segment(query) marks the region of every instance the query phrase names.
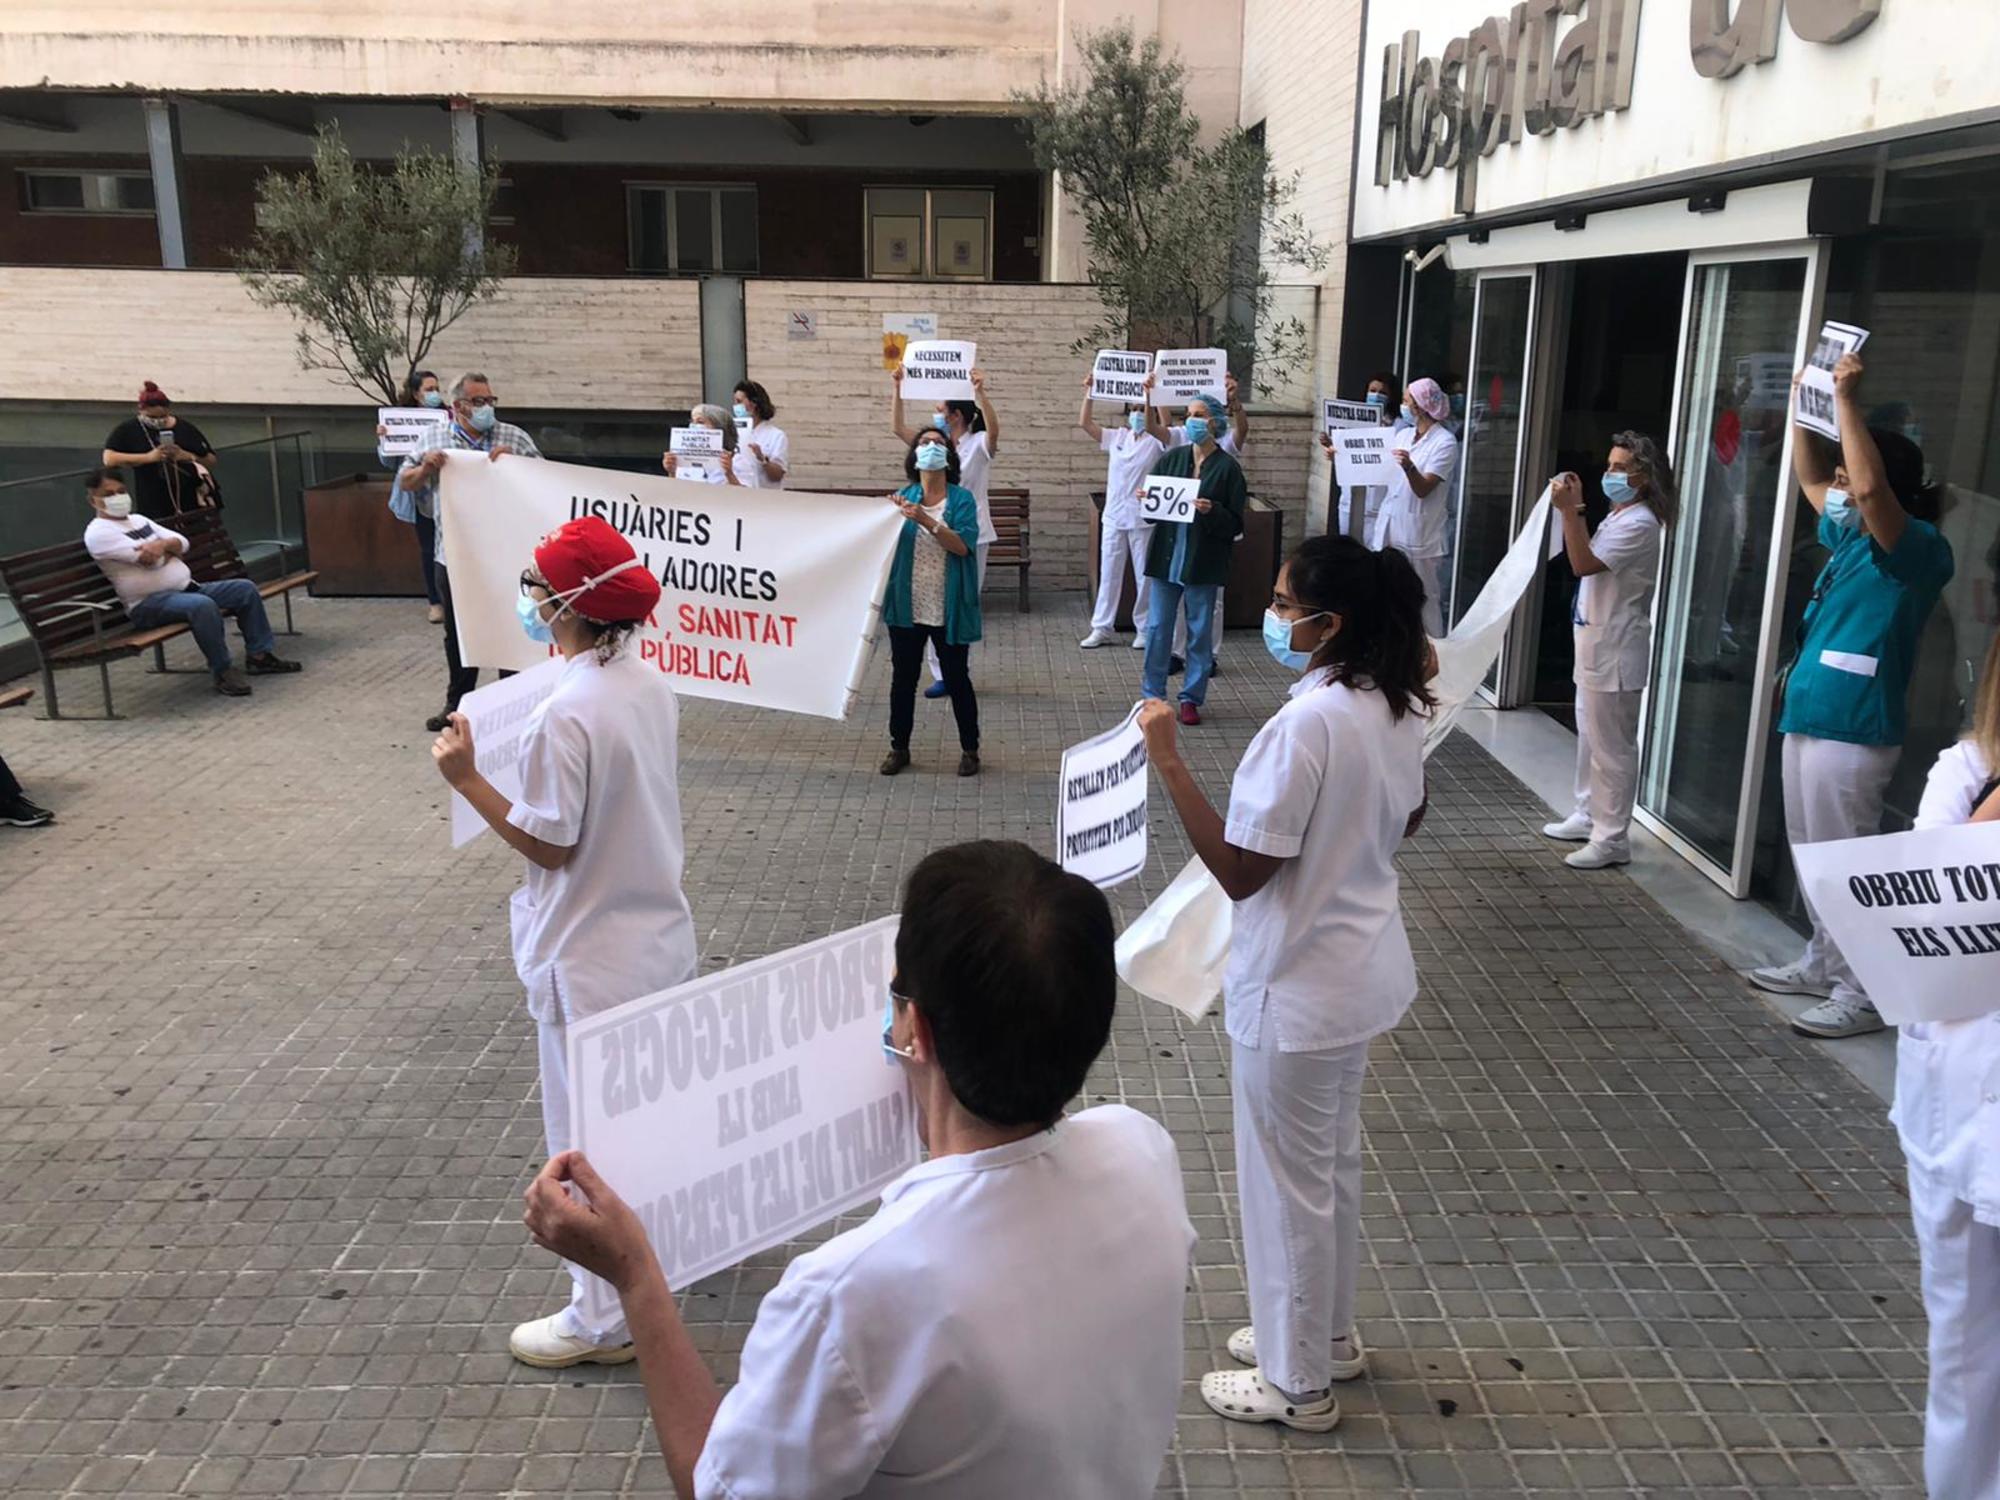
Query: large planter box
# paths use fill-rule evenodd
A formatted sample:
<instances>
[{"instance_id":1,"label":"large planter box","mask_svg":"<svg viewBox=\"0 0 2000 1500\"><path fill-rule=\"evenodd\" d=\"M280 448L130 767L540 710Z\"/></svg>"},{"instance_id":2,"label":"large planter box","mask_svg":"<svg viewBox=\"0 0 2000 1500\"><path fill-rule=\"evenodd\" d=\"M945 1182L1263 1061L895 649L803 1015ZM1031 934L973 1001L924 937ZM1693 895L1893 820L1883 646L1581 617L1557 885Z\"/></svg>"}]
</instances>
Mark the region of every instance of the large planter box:
<instances>
[{"instance_id":1,"label":"large planter box","mask_svg":"<svg viewBox=\"0 0 2000 1500\"><path fill-rule=\"evenodd\" d=\"M392 482L387 474L378 476L356 474L310 486L304 492L304 525L308 555L319 576L310 589L314 597L349 596L421 597L425 594L415 527L394 518L387 506Z\"/></svg>"},{"instance_id":2,"label":"large planter box","mask_svg":"<svg viewBox=\"0 0 2000 1500\"><path fill-rule=\"evenodd\" d=\"M1260 628L1284 554L1283 513L1253 496L1249 499L1243 538L1234 544L1224 596L1223 629ZM1102 492L1093 492L1089 538L1089 575L1094 598L1101 567ZM1129 562L1122 564L1124 574L1115 626L1122 631L1132 630L1131 611L1135 596L1135 581Z\"/></svg>"}]
</instances>

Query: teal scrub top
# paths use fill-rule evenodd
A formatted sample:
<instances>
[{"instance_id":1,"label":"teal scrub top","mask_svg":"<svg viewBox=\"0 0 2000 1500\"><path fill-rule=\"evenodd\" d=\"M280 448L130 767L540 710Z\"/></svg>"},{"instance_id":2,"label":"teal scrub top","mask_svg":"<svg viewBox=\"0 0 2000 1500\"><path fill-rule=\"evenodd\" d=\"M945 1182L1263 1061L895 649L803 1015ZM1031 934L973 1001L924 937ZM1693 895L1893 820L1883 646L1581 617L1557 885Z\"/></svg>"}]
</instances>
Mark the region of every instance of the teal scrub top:
<instances>
[{"instance_id":1,"label":"teal scrub top","mask_svg":"<svg viewBox=\"0 0 2000 1500\"><path fill-rule=\"evenodd\" d=\"M1801 623L1799 650L1785 687L1779 732L1871 746L1901 745L1906 733L1906 696L1924 626L1955 566L1951 548L1933 524L1911 518L1893 553L1885 551L1859 529L1847 530L1822 517L1817 536L1832 555L1819 576Z\"/></svg>"}]
</instances>

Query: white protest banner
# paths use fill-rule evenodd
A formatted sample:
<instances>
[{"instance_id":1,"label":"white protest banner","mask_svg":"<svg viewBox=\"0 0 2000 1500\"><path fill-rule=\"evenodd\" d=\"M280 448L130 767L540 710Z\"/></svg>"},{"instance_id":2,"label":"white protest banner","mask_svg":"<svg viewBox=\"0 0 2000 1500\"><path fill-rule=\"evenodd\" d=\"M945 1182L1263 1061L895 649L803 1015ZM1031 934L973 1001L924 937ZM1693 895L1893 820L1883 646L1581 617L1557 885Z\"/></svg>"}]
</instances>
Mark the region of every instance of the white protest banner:
<instances>
[{"instance_id":1,"label":"white protest banner","mask_svg":"<svg viewBox=\"0 0 2000 1500\"><path fill-rule=\"evenodd\" d=\"M866 1203L920 1159L914 1107L903 1065L880 1046L898 919L889 917L573 1021L567 1027L572 1139L606 1181L638 1214L669 1283L676 1291ZM615 1311L615 1292L592 1279L586 1297L594 1316Z\"/></svg>"},{"instance_id":2,"label":"white protest banner","mask_svg":"<svg viewBox=\"0 0 2000 1500\"><path fill-rule=\"evenodd\" d=\"M704 426L673 427L670 432L670 451L677 456L701 458L720 458L725 451L723 434L720 430Z\"/></svg>"},{"instance_id":3,"label":"white protest banner","mask_svg":"<svg viewBox=\"0 0 2000 1500\"><path fill-rule=\"evenodd\" d=\"M2000 823L1967 823L1916 831L1797 846L1791 852L1811 906L1888 1023L1968 1020L2000 1009Z\"/></svg>"},{"instance_id":4,"label":"white protest banner","mask_svg":"<svg viewBox=\"0 0 2000 1500\"><path fill-rule=\"evenodd\" d=\"M892 372L901 366L910 341L935 338L939 329L936 313L887 313L882 316L882 368Z\"/></svg>"},{"instance_id":5,"label":"white protest banner","mask_svg":"<svg viewBox=\"0 0 2000 1500\"><path fill-rule=\"evenodd\" d=\"M625 536L664 588L658 610L637 630L629 648L686 694L841 719L852 702L879 624L880 602L902 519L888 500L702 484L658 474L613 471L522 457L448 453L438 490L461 650L468 665L524 669L546 659L549 649L527 639L517 617L518 578L541 537L578 515L597 515Z\"/></svg>"},{"instance_id":6,"label":"white protest banner","mask_svg":"<svg viewBox=\"0 0 2000 1500\"><path fill-rule=\"evenodd\" d=\"M976 343L956 340L912 341L904 351L901 393L906 400L972 400L977 397L970 378L976 357Z\"/></svg>"},{"instance_id":7,"label":"white protest banner","mask_svg":"<svg viewBox=\"0 0 2000 1500\"><path fill-rule=\"evenodd\" d=\"M1199 396L1208 395L1220 398L1224 395L1227 364L1226 351L1218 349L1158 350L1154 363L1155 382L1151 403L1156 406L1182 405Z\"/></svg>"},{"instance_id":8,"label":"white protest banner","mask_svg":"<svg viewBox=\"0 0 2000 1500\"><path fill-rule=\"evenodd\" d=\"M1330 434L1334 447L1333 457L1337 482L1345 486L1380 486L1388 484L1393 477L1395 466L1392 457L1392 438L1389 428L1343 428Z\"/></svg>"},{"instance_id":9,"label":"white protest banner","mask_svg":"<svg viewBox=\"0 0 2000 1500\"><path fill-rule=\"evenodd\" d=\"M1152 357L1149 353L1111 350L1099 350L1095 357L1092 372L1091 400L1098 401L1144 405L1146 401L1145 381L1152 369Z\"/></svg>"},{"instance_id":10,"label":"white protest banner","mask_svg":"<svg viewBox=\"0 0 2000 1500\"><path fill-rule=\"evenodd\" d=\"M1189 523L1195 514L1194 503L1198 497L1199 481L1196 477L1148 475L1139 491L1139 509L1142 520L1151 523Z\"/></svg>"},{"instance_id":11,"label":"white protest banner","mask_svg":"<svg viewBox=\"0 0 2000 1500\"><path fill-rule=\"evenodd\" d=\"M378 425L388 430L377 440L380 451L386 456L398 457L426 451L434 445L450 417L449 409L442 408L426 408L378 407Z\"/></svg>"},{"instance_id":12,"label":"white protest banner","mask_svg":"<svg viewBox=\"0 0 2000 1500\"><path fill-rule=\"evenodd\" d=\"M1832 376L1832 369L1845 354L1858 351L1867 341L1870 333L1855 326L1829 320L1823 325L1814 349L1802 374L1797 399L1796 419L1798 423L1837 442L1840 437Z\"/></svg>"},{"instance_id":13,"label":"white protest banner","mask_svg":"<svg viewBox=\"0 0 2000 1500\"><path fill-rule=\"evenodd\" d=\"M1134 876L1144 865L1147 847L1147 752L1135 707L1117 727L1063 751L1060 764L1056 823L1057 858L1063 869L1108 889Z\"/></svg>"},{"instance_id":14,"label":"white protest banner","mask_svg":"<svg viewBox=\"0 0 2000 1500\"><path fill-rule=\"evenodd\" d=\"M458 706L471 728L476 768L510 802L521 796L519 757L526 731L554 689L567 662L555 656L530 669L467 693ZM487 831L489 825L456 790L451 795L451 824L453 848L462 847Z\"/></svg>"},{"instance_id":15,"label":"white protest banner","mask_svg":"<svg viewBox=\"0 0 2000 1500\"><path fill-rule=\"evenodd\" d=\"M1381 412L1364 401L1356 402L1328 398L1322 400L1322 431L1330 437L1338 430L1346 429L1372 428L1381 426Z\"/></svg>"},{"instance_id":16,"label":"white protest banner","mask_svg":"<svg viewBox=\"0 0 2000 1500\"><path fill-rule=\"evenodd\" d=\"M1425 726L1424 754L1430 756L1448 735L1457 718L1497 660L1512 614L1536 576L1544 569L1551 554L1545 539L1549 537L1553 507L1549 489L1545 487L1524 525L1475 598L1444 637L1433 642L1438 661L1438 676L1429 684L1437 703Z\"/></svg>"}]
</instances>

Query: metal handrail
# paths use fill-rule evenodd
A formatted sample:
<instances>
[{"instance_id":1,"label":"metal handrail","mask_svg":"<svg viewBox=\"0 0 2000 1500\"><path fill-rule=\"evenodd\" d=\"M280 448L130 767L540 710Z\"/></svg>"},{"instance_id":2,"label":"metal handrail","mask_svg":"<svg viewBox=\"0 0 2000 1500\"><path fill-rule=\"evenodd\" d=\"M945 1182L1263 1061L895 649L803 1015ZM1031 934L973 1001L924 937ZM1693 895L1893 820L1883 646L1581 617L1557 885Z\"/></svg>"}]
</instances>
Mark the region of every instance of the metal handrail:
<instances>
[{"instance_id":1,"label":"metal handrail","mask_svg":"<svg viewBox=\"0 0 2000 1500\"><path fill-rule=\"evenodd\" d=\"M297 439L317 437L313 429L303 429L297 431L269 434L260 438L213 446L213 452L220 453L269 446L274 448L278 443ZM103 465L91 464L68 470L56 471L9 481L0 481L0 491L46 483L51 481L84 477Z\"/></svg>"}]
</instances>

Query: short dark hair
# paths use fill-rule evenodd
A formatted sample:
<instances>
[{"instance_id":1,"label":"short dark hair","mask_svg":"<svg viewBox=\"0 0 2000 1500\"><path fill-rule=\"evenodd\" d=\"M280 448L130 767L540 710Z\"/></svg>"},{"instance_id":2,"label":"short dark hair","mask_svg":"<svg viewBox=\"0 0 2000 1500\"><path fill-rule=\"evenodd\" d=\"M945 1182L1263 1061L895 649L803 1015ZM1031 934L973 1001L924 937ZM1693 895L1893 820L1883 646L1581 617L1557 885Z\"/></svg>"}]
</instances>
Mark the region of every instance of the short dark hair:
<instances>
[{"instance_id":1,"label":"short dark hair","mask_svg":"<svg viewBox=\"0 0 2000 1500\"><path fill-rule=\"evenodd\" d=\"M1942 512L1943 490L1941 485L1927 481L1925 459L1921 448L1902 433L1872 426L1868 430L1879 452L1888 486L1898 502L1913 518L1934 523ZM1830 472L1836 464L1845 464L1840 442L1809 430L1806 435L1824 472Z\"/></svg>"},{"instance_id":2,"label":"short dark hair","mask_svg":"<svg viewBox=\"0 0 2000 1500\"><path fill-rule=\"evenodd\" d=\"M85 488L87 493L94 494L106 481L124 482L122 475L110 468L103 466L92 467L85 478Z\"/></svg>"},{"instance_id":3,"label":"short dark hair","mask_svg":"<svg viewBox=\"0 0 2000 1500\"><path fill-rule=\"evenodd\" d=\"M929 1024L941 1070L959 1104L982 1121L1001 1127L1054 1125L1106 1044L1116 1001L1113 920L1108 902L1099 888L1018 841L973 841L934 851L918 864L907 879L895 949L899 985Z\"/></svg>"},{"instance_id":4,"label":"short dark hair","mask_svg":"<svg viewBox=\"0 0 2000 1500\"><path fill-rule=\"evenodd\" d=\"M747 398L747 403L759 421L769 421L775 416L775 408L765 387L753 380L746 379L737 383L734 390Z\"/></svg>"},{"instance_id":5,"label":"short dark hair","mask_svg":"<svg viewBox=\"0 0 2000 1500\"><path fill-rule=\"evenodd\" d=\"M905 459L905 476L913 483L920 483L920 475L915 462L916 447L926 439L941 441L947 452L946 479L949 484L957 485L961 477L961 463L955 445L947 434L940 433L934 428L918 429L911 439Z\"/></svg>"}]
</instances>

